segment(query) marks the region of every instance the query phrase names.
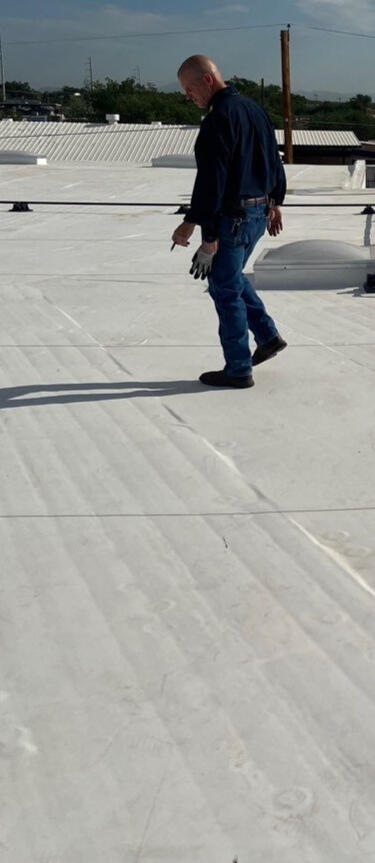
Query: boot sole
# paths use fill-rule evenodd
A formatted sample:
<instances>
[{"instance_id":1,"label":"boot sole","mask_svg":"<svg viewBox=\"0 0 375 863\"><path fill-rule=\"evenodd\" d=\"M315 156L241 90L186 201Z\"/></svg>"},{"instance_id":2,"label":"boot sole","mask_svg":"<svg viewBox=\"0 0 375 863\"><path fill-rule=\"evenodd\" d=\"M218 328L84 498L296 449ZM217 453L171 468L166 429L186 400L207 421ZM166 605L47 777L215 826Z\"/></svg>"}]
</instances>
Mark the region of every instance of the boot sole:
<instances>
[{"instance_id":1,"label":"boot sole","mask_svg":"<svg viewBox=\"0 0 375 863\"><path fill-rule=\"evenodd\" d=\"M200 382L205 386L215 389L230 389L228 388L237 389L250 388L254 386L255 382L247 382L243 384L227 384L223 383L215 384L203 381L201 378L199 378Z\"/></svg>"},{"instance_id":2,"label":"boot sole","mask_svg":"<svg viewBox=\"0 0 375 863\"><path fill-rule=\"evenodd\" d=\"M286 345L281 346L271 354L256 362L254 363L253 361L253 367L255 367L264 362L270 360L270 359L275 357L276 355L287 347L287 343Z\"/></svg>"}]
</instances>

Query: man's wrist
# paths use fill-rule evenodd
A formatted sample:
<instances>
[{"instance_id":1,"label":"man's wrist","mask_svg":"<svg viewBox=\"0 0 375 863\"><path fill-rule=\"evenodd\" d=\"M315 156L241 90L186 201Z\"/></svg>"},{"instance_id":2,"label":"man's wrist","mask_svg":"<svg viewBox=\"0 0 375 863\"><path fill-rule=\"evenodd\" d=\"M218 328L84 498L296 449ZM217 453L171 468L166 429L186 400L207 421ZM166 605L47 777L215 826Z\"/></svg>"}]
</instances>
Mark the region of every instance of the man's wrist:
<instances>
[{"instance_id":1,"label":"man's wrist","mask_svg":"<svg viewBox=\"0 0 375 863\"><path fill-rule=\"evenodd\" d=\"M193 221L193 215L191 211L188 211L185 215L183 220L185 223L192 224L196 225L197 223Z\"/></svg>"},{"instance_id":2,"label":"man's wrist","mask_svg":"<svg viewBox=\"0 0 375 863\"><path fill-rule=\"evenodd\" d=\"M214 233L206 230L202 229L202 242L211 243L216 242L218 238Z\"/></svg>"}]
</instances>

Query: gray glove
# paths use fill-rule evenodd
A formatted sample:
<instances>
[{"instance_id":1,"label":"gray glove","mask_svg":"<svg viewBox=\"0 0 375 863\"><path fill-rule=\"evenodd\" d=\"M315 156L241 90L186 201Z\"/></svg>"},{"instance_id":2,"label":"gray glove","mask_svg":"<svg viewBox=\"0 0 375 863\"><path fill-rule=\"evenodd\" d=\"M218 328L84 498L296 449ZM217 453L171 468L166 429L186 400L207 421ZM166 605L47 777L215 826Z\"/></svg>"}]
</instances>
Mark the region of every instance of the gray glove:
<instances>
[{"instance_id":1,"label":"gray glove","mask_svg":"<svg viewBox=\"0 0 375 863\"><path fill-rule=\"evenodd\" d=\"M192 258L192 265L189 271L190 274L194 276L195 280L200 278L203 280L209 275L212 269L212 261L215 253L211 254L205 252L199 248Z\"/></svg>"}]
</instances>

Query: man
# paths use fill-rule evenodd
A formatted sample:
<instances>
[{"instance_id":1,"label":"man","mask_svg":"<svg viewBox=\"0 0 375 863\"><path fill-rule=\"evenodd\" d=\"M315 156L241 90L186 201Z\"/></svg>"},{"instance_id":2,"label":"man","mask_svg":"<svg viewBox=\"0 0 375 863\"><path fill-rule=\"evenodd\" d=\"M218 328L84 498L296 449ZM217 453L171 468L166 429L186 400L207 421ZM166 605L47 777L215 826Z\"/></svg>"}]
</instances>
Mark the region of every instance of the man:
<instances>
[{"instance_id":1,"label":"man","mask_svg":"<svg viewBox=\"0 0 375 863\"><path fill-rule=\"evenodd\" d=\"M194 257L191 272L195 278L208 276L209 292L215 304L219 319L219 334L225 358L224 370L203 373L200 377L202 383L211 386L243 388L253 386L252 367L275 355L286 346L251 283L242 271L253 249L267 227L271 236L277 236L282 229L282 218L279 206L283 201L286 189L285 174L278 151L274 131L267 115L257 103L240 95L233 86L227 86L214 62L205 55L194 55L185 60L178 71L178 78L187 98L206 111L195 146L197 174L189 210L184 220L174 232L172 239L176 245L187 246L197 224L201 226L202 242ZM249 347L248 328L253 332L257 347L252 359Z\"/></svg>"}]
</instances>

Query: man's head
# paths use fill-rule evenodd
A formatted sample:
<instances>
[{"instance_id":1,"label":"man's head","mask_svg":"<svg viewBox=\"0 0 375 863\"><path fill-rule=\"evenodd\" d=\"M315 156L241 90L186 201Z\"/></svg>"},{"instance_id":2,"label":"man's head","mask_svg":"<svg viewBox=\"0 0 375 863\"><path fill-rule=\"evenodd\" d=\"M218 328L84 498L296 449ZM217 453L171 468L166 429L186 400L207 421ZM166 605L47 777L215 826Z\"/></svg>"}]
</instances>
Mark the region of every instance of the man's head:
<instances>
[{"instance_id":1,"label":"man's head","mask_svg":"<svg viewBox=\"0 0 375 863\"><path fill-rule=\"evenodd\" d=\"M183 62L179 69L177 74L181 85L188 99L192 101L200 108L206 108L213 95L219 90L226 86L221 74L215 63L208 56L202 55L192 55Z\"/></svg>"}]
</instances>

